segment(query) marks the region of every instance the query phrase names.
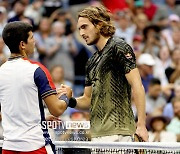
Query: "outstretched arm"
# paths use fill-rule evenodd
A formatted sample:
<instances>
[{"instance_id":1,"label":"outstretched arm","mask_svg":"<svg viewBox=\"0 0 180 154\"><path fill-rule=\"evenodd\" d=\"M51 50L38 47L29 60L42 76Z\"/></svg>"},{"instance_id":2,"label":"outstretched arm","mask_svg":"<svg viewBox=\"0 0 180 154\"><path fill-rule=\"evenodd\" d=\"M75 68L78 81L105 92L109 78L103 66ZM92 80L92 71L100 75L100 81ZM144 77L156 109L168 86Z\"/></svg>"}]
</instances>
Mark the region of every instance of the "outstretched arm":
<instances>
[{"instance_id":1,"label":"outstretched arm","mask_svg":"<svg viewBox=\"0 0 180 154\"><path fill-rule=\"evenodd\" d=\"M86 87L85 87L83 96L76 98L77 102L76 108L79 109L89 109L91 101L91 99L92 87L90 86Z\"/></svg>"},{"instance_id":2,"label":"outstretched arm","mask_svg":"<svg viewBox=\"0 0 180 154\"><path fill-rule=\"evenodd\" d=\"M88 87L85 87L83 96L81 96L77 98L73 98L74 101L73 102L73 104L70 98L70 102L69 100L70 104L69 102L70 105L68 106L72 107L73 105L73 109L75 106L75 108L84 110L89 109L91 101L91 99L92 87L90 86L86 86ZM60 95L66 94L69 90L68 90L66 85L61 85L61 88L57 90L57 93ZM75 101L75 104L74 102Z\"/></svg>"},{"instance_id":3,"label":"outstretched arm","mask_svg":"<svg viewBox=\"0 0 180 154\"><path fill-rule=\"evenodd\" d=\"M138 115L138 119L136 133L137 134L145 141L148 141L148 133L146 127L146 122L145 124L146 119L145 108L145 94L144 90L139 73L138 69L136 68L130 71L130 72L126 74L126 77L130 85L131 85L134 97L134 101L136 106Z\"/></svg>"}]
</instances>

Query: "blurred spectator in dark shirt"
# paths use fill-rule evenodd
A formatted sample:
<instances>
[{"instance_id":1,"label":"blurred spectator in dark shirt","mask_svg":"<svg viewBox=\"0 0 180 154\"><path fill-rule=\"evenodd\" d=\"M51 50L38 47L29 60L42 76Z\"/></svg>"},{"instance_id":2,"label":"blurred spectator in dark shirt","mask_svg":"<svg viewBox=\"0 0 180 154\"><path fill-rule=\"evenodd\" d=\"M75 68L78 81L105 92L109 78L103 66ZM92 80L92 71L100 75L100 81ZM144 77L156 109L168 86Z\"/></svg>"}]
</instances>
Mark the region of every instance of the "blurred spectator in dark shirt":
<instances>
[{"instance_id":1,"label":"blurred spectator in dark shirt","mask_svg":"<svg viewBox=\"0 0 180 154\"><path fill-rule=\"evenodd\" d=\"M148 87L150 82L153 77L153 66L155 65L155 61L153 57L149 54L147 53L143 53L145 54L141 54L137 60L137 62L140 74L142 81L143 87L144 85L145 92L149 91L148 90Z\"/></svg>"},{"instance_id":2,"label":"blurred spectator in dark shirt","mask_svg":"<svg viewBox=\"0 0 180 154\"><path fill-rule=\"evenodd\" d=\"M148 53L152 55L154 57L158 56L159 51L161 47L160 36L160 28L158 26L154 25L150 25L146 27L143 32L144 34L144 38L145 42L144 47L142 52L144 53Z\"/></svg>"},{"instance_id":3,"label":"blurred spectator in dark shirt","mask_svg":"<svg viewBox=\"0 0 180 154\"><path fill-rule=\"evenodd\" d=\"M172 63L171 66L166 69L165 72L169 82L172 83L174 83L176 79L177 80L180 76L180 48L175 48L172 52L172 57L171 55L172 59Z\"/></svg>"},{"instance_id":4,"label":"blurred spectator in dark shirt","mask_svg":"<svg viewBox=\"0 0 180 154\"><path fill-rule=\"evenodd\" d=\"M162 88L160 80L157 78L153 78L152 80L151 78L148 88L148 92L146 94L146 112L148 115L152 115L156 113L161 114L163 113L164 106L166 105L166 99L163 97L162 92Z\"/></svg>"},{"instance_id":5,"label":"blurred spectator in dark shirt","mask_svg":"<svg viewBox=\"0 0 180 154\"><path fill-rule=\"evenodd\" d=\"M15 1L13 8L13 9L10 13L9 11L8 18L8 22L19 21L24 17L24 12L26 8L26 6L23 0L19 0Z\"/></svg>"}]
</instances>

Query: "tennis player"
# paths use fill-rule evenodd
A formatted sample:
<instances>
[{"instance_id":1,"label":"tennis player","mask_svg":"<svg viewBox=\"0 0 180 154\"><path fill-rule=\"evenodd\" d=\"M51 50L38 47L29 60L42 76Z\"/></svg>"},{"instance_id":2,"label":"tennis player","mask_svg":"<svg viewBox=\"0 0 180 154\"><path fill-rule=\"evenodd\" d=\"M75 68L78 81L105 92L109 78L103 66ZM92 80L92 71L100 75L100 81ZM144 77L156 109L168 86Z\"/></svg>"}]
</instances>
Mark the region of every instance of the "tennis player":
<instances>
[{"instance_id":1,"label":"tennis player","mask_svg":"<svg viewBox=\"0 0 180 154\"><path fill-rule=\"evenodd\" d=\"M4 135L3 150L2 154L48 154L55 153L55 148L51 140L46 127L42 129L41 124L45 122L44 110L42 100L45 102L51 114L57 117L63 113L66 109L68 105L67 99L71 97L72 93L70 89L67 93L67 96L58 98L55 87L52 81L50 74L46 68L39 63L30 61L27 56L34 52L35 41L33 37L32 26L26 23L22 22L11 22L6 25L4 29L2 34L4 42L9 48L11 52L11 56L8 61L3 64L0 68L0 98L2 117L2 125L4 130L3 137Z\"/></svg>"},{"instance_id":2,"label":"tennis player","mask_svg":"<svg viewBox=\"0 0 180 154\"><path fill-rule=\"evenodd\" d=\"M112 24L109 12L102 6L99 7L91 6L81 11L78 16L78 22L77 26L80 34L85 41L87 45L95 45L99 49L94 54L88 61L86 67L86 72L85 87L83 96L76 98L71 98L70 101L71 107L75 107L78 109L88 109L90 106L90 117L91 127L92 141L102 142L106 141L123 142L132 142L132 137L135 133L139 135L144 141L148 141L148 133L145 124L145 94L144 89L142 85L141 80L138 69L137 69L135 56L131 47L126 42L119 38L114 37L113 35L115 32L115 28ZM137 110L138 114L138 118L137 125L135 123L133 114L131 106L131 89L132 89ZM62 89L67 87L66 86L62 86Z\"/></svg>"}]
</instances>

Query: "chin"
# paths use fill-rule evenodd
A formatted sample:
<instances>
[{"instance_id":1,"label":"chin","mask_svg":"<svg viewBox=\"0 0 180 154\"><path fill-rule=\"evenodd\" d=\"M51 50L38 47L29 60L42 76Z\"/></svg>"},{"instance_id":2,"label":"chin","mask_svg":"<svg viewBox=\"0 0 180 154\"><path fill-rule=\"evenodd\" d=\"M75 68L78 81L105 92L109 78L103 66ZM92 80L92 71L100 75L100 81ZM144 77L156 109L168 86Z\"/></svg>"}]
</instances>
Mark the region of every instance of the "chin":
<instances>
[{"instance_id":1,"label":"chin","mask_svg":"<svg viewBox=\"0 0 180 154\"><path fill-rule=\"evenodd\" d=\"M88 45L93 45L93 43L91 42L87 43L89 42L85 43Z\"/></svg>"},{"instance_id":2,"label":"chin","mask_svg":"<svg viewBox=\"0 0 180 154\"><path fill-rule=\"evenodd\" d=\"M96 39L90 42L87 42L87 45L95 45L98 41L98 39Z\"/></svg>"}]
</instances>

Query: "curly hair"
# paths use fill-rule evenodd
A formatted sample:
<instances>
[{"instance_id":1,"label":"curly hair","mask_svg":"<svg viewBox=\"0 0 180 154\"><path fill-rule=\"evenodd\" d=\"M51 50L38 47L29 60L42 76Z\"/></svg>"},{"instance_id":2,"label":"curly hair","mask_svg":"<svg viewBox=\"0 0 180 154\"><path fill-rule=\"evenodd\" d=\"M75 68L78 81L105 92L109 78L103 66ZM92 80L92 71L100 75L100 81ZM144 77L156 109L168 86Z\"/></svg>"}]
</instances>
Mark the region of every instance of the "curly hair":
<instances>
[{"instance_id":1,"label":"curly hair","mask_svg":"<svg viewBox=\"0 0 180 154\"><path fill-rule=\"evenodd\" d=\"M115 28L113 24L112 23L110 15L110 11L108 11L105 7L101 5L102 6L97 7L95 6L91 6L86 8L80 12L79 11L78 18L82 17L87 18L88 18L91 23L96 27L100 22L102 25L100 29L100 32L102 36L107 37L112 36L115 32Z\"/></svg>"}]
</instances>

